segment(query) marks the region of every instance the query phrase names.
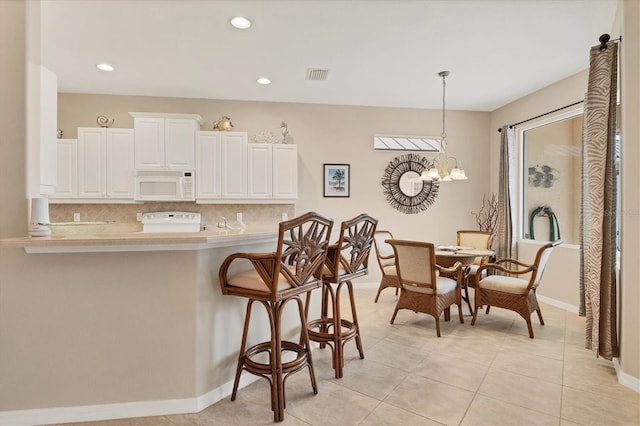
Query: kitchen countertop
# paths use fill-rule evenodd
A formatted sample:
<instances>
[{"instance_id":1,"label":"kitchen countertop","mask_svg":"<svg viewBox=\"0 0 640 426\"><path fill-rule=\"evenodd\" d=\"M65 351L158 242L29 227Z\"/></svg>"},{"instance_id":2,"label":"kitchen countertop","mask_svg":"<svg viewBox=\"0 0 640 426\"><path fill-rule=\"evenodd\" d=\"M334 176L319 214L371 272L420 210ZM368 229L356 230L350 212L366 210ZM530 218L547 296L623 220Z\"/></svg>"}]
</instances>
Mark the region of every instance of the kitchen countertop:
<instances>
[{"instance_id":1,"label":"kitchen countertop","mask_svg":"<svg viewBox=\"0 0 640 426\"><path fill-rule=\"evenodd\" d=\"M91 252L140 251L191 250L195 250L218 247L225 247L255 242L256 243L277 239L278 233L278 225L274 226L243 229L215 230L195 232L160 233L144 233L140 231L123 232L107 230L93 233L89 232L64 235L54 233L48 237L20 237L0 239L0 248L9 247L23 247L27 253L58 253Z\"/></svg>"}]
</instances>

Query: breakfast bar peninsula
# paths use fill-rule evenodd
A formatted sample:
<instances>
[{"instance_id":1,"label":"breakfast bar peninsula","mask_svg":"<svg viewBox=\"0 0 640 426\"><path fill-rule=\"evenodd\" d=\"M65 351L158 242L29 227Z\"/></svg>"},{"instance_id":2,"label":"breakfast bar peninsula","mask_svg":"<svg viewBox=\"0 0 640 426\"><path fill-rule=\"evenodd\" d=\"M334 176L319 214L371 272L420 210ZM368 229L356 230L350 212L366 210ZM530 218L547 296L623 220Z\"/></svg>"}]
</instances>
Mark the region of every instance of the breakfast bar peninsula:
<instances>
[{"instance_id":1,"label":"breakfast bar peninsula","mask_svg":"<svg viewBox=\"0 0 640 426\"><path fill-rule=\"evenodd\" d=\"M218 267L229 254L239 252L272 252L277 244L277 225L268 229L221 230L187 233L100 232L91 234L32 238L7 238L0 241L0 424L27 424L81 421L178 413L196 412L231 394L246 301L233 297L222 297L218 280ZM249 339L257 341L269 338L268 320L260 321L261 310L256 310ZM296 325L295 312L290 311L291 319L282 323ZM294 335L296 328L282 331Z\"/></svg>"}]
</instances>

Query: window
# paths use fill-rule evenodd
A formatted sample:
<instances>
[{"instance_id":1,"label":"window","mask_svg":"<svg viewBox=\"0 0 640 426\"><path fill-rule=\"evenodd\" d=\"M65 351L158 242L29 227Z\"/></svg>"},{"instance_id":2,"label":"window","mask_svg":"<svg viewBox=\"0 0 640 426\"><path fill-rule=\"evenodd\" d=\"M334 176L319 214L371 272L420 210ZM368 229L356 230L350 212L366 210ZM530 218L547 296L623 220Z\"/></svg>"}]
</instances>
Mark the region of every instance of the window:
<instances>
[{"instance_id":1,"label":"window","mask_svg":"<svg viewBox=\"0 0 640 426\"><path fill-rule=\"evenodd\" d=\"M522 186L521 209L522 215L521 238L542 241L561 239L568 244L579 244L580 238L579 230L580 224L581 184L582 157L581 153L583 118L581 111L566 112L562 115L528 127L521 130L522 164Z\"/></svg>"}]
</instances>

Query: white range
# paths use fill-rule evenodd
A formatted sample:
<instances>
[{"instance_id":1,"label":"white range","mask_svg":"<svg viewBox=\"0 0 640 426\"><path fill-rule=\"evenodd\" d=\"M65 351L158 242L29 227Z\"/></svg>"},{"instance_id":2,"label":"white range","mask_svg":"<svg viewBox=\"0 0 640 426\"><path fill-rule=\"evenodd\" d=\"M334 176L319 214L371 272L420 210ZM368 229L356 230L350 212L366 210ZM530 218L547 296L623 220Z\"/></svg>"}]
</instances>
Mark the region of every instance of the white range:
<instances>
[{"instance_id":1,"label":"white range","mask_svg":"<svg viewBox=\"0 0 640 426\"><path fill-rule=\"evenodd\" d=\"M143 233L166 233L189 232L199 232L201 224L201 217L200 213L192 212L167 211L165 212L151 212L143 213L142 217Z\"/></svg>"}]
</instances>

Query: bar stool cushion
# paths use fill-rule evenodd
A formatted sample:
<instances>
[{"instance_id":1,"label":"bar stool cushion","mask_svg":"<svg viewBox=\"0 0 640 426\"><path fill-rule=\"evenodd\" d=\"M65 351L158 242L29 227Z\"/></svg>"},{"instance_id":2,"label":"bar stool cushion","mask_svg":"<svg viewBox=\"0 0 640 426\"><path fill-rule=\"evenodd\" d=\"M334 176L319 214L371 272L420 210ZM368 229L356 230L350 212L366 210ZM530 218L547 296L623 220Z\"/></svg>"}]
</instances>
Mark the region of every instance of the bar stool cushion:
<instances>
[{"instance_id":1,"label":"bar stool cushion","mask_svg":"<svg viewBox=\"0 0 640 426\"><path fill-rule=\"evenodd\" d=\"M480 285L482 289L494 290L514 294L526 294L529 281L527 280L513 277L498 275L490 275L480 281Z\"/></svg>"},{"instance_id":2,"label":"bar stool cushion","mask_svg":"<svg viewBox=\"0 0 640 426\"><path fill-rule=\"evenodd\" d=\"M255 270L249 270L233 275L228 278L228 285L252 290L261 291L268 293L270 290L268 286ZM282 273L280 272L277 287L278 292L291 288L292 286Z\"/></svg>"},{"instance_id":3,"label":"bar stool cushion","mask_svg":"<svg viewBox=\"0 0 640 426\"><path fill-rule=\"evenodd\" d=\"M436 279L436 285L438 294L445 294L456 290L457 285L457 281L453 279L444 277L439 277L439 275ZM404 288L409 291L420 293L429 294L433 294L433 290L430 288L422 286L413 286L408 284L404 284Z\"/></svg>"}]
</instances>

